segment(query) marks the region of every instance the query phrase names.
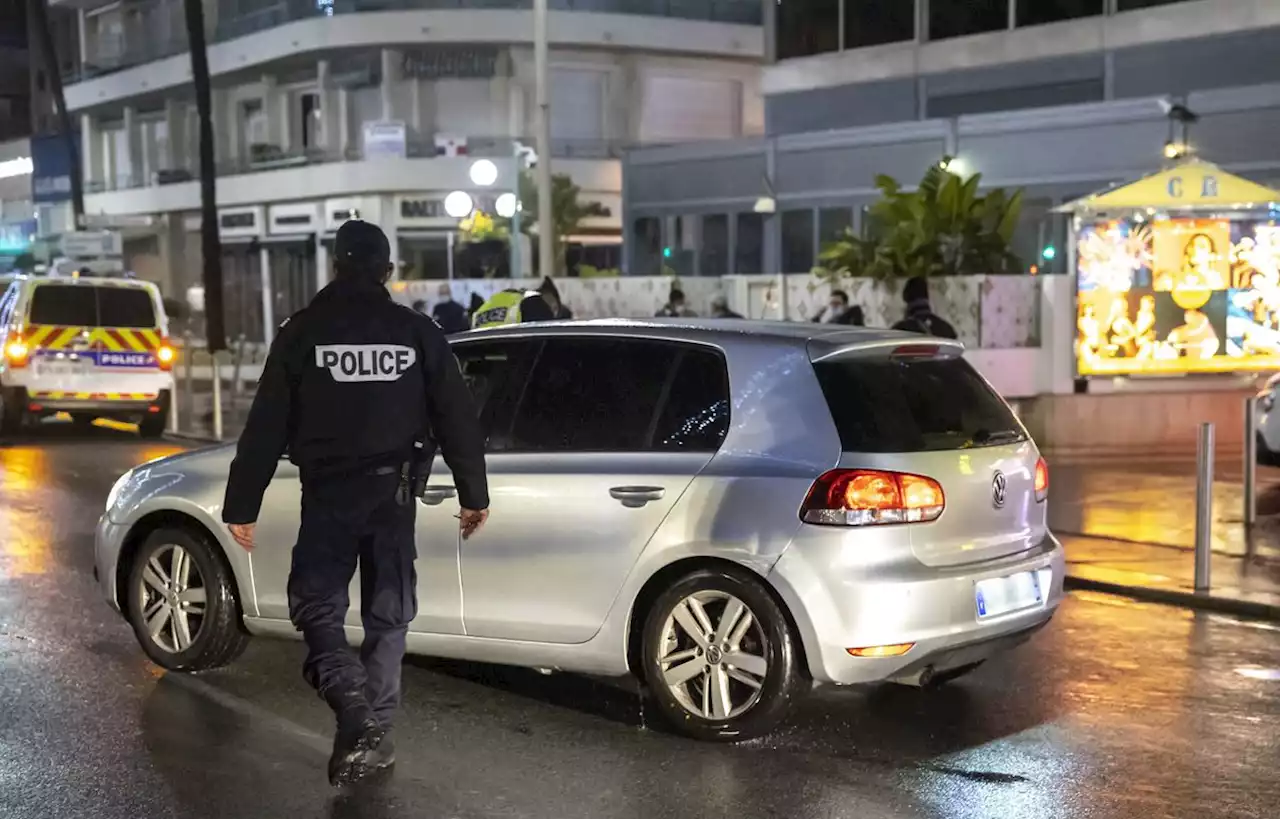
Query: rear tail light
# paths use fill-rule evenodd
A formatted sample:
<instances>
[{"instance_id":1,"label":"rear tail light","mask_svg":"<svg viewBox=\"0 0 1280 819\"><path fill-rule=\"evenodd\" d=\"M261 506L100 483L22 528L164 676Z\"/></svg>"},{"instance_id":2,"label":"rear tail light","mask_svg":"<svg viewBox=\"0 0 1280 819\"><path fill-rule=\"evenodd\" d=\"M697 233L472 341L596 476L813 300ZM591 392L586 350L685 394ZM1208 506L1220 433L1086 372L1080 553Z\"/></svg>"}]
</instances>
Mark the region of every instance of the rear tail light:
<instances>
[{"instance_id":1,"label":"rear tail light","mask_svg":"<svg viewBox=\"0 0 1280 819\"><path fill-rule=\"evenodd\" d=\"M27 342L19 338L7 342L4 348L4 356L9 365L14 368L22 368L26 366L29 360L31 350Z\"/></svg>"},{"instance_id":2,"label":"rear tail light","mask_svg":"<svg viewBox=\"0 0 1280 819\"><path fill-rule=\"evenodd\" d=\"M1043 457L1038 459L1035 468L1035 479L1034 483L1036 502L1042 502L1047 499L1049 487L1049 473L1047 463Z\"/></svg>"},{"instance_id":3,"label":"rear tail light","mask_svg":"<svg viewBox=\"0 0 1280 819\"><path fill-rule=\"evenodd\" d=\"M165 338L156 350L155 357L158 365L161 369L166 371L170 370L176 360L177 354L176 350Z\"/></svg>"},{"instance_id":4,"label":"rear tail light","mask_svg":"<svg viewBox=\"0 0 1280 819\"><path fill-rule=\"evenodd\" d=\"M936 521L946 507L943 489L937 481L923 476L875 470L832 470L819 477L810 490L801 512L801 520L811 524L852 526Z\"/></svg>"}]
</instances>

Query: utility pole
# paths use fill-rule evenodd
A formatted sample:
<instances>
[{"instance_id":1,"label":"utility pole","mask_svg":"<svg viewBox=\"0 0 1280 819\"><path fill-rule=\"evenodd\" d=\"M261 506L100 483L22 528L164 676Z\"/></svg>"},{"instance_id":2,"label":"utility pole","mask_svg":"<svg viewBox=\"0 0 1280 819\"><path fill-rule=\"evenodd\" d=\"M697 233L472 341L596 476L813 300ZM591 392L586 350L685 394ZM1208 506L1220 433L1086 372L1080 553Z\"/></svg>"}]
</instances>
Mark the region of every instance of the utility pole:
<instances>
[{"instance_id":1,"label":"utility pole","mask_svg":"<svg viewBox=\"0 0 1280 819\"><path fill-rule=\"evenodd\" d=\"M213 355L226 349L223 303L222 257L220 244L216 202L216 173L211 106L211 83L208 65L202 0L184 0L194 90L198 115L199 153L203 269L202 282L204 290L207 350ZM214 377L216 382L219 377L215 358Z\"/></svg>"},{"instance_id":2,"label":"utility pole","mask_svg":"<svg viewBox=\"0 0 1280 819\"><path fill-rule=\"evenodd\" d=\"M27 6L28 30L30 42L38 43L50 90L54 100L59 129L62 134L68 154L68 165L73 218L72 231L84 228L84 203L81 154L75 139L75 134L66 104L64 87L54 41L46 0L29 0Z\"/></svg>"},{"instance_id":3,"label":"utility pole","mask_svg":"<svg viewBox=\"0 0 1280 819\"><path fill-rule=\"evenodd\" d=\"M536 149L538 157L536 170L538 210L539 274L543 276L553 276L560 272L555 270L553 248L557 237L553 237L551 143L549 87L548 23L548 0L534 0L535 71L537 117Z\"/></svg>"}]
</instances>

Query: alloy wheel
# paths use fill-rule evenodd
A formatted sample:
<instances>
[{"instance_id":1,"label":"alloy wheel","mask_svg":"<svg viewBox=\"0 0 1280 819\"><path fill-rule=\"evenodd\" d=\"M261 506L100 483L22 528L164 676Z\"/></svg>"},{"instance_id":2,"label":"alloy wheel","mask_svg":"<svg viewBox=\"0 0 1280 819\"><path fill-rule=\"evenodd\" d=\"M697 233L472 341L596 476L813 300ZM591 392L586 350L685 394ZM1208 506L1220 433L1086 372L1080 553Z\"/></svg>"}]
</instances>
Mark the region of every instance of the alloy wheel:
<instances>
[{"instance_id":1,"label":"alloy wheel","mask_svg":"<svg viewBox=\"0 0 1280 819\"><path fill-rule=\"evenodd\" d=\"M659 643L659 669L672 695L691 715L710 720L732 719L745 713L757 703L768 671L767 642L763 628L750 608L735 596L719 590L701 590L688 595L675 606L664 625Z\"/></svg>"},{"instance_id":2,"label":"alloy wheel","mask_svg":"<svg viewBox=\"0 0 1280 819\"><path fill-rule=\"evenodd\" d=\"M159 648L167 653L176 654L189 649L198 637L205 618L207 596L203 578L190 553L178 544L166 544L152 553L143 571L138 591L142 616L151 640Z\"/></svg>"}]
</instances>

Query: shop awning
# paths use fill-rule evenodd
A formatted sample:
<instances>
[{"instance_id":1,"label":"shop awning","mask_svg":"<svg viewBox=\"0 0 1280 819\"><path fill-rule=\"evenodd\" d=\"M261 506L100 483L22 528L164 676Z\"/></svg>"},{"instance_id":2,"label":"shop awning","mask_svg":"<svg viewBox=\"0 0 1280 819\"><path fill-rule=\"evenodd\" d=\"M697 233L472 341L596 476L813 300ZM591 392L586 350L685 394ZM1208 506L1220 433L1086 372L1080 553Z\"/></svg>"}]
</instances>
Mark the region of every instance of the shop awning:
<instances>
[{"instance_id":1,"label":"shop awning","mask_svg":"<svg viewBox=\"0 0 1280 819\"><path fill-rule=\"evenodd\" d=\"M1269 207L1273 203L1280 203L1280 192L1227 172L1212 163L1197 159L1191 159L1178 165L1123 186L1088 196L1063 205L1055 210L1062 212L1103 211L1123 211L1149 208L1164 211L1213 210L1250 210Z\"/></svg>"}]
</instances>

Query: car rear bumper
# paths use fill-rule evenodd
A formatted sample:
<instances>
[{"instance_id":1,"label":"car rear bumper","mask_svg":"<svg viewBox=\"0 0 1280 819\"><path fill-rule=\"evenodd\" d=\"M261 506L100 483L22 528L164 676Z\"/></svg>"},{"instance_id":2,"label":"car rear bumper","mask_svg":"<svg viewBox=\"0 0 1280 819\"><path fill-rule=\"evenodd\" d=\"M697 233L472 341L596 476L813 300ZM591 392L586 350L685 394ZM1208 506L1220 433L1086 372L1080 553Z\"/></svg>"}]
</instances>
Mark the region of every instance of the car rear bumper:
<instances>
[{"instance_id":1,"label":"car rear bumper","mask_svg":"<svg viewBox=\"0 0 1280 819\"><path fill-rule=\"evenodd\" d=\"M815 548L816 544L793 543L768 576L790 609L798 626L812 676L819 682L853 684L892 680L913 681L922 673L936 673L978 662L1019 643L1050 620L1062 599L1065 562L1062 546L1050 533L1033 549L995 560L946 568L930 568L913 561L849 569L836 547ZM974 585L981 580L1047 569L1051 580L1043 586L1042 604L997 617L978 619ZM908 652L896 657L854 657L847 649L912 644Z\"/></svg>"},{"instance_id":2,"label":"car rear bumper","mask_svg":"<svg viewBox=\"0 0 1280 819\"><path fill-rule=\"evenodd\" d=\"M114 523L104 514L100 519L95 531L95 575L101 594L114 609L120 611L116 579L119 557L128 529L127 525Z\"/></svg>"}]
</instances>

